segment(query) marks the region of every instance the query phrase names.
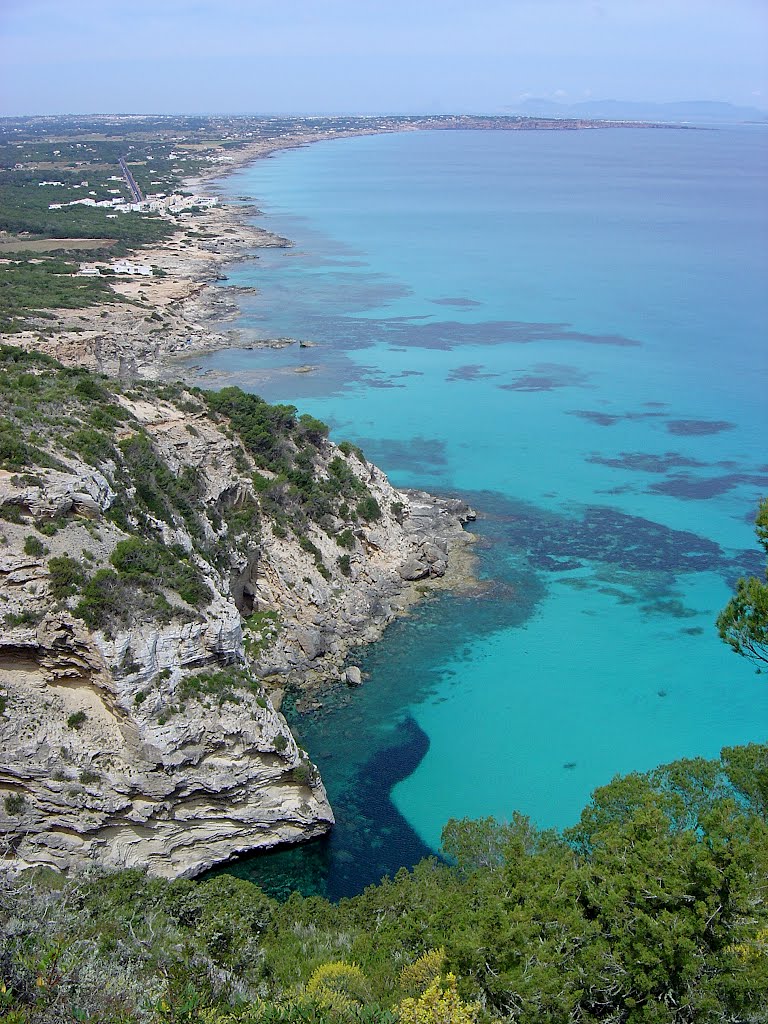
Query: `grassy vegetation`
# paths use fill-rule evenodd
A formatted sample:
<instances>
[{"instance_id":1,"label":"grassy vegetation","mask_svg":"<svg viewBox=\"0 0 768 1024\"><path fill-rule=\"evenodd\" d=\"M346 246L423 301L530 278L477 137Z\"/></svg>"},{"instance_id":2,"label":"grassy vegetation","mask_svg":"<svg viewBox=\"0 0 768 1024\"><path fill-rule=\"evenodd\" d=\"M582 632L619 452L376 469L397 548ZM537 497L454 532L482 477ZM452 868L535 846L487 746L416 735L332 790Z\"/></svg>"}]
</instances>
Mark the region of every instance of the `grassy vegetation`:
<instances>
[{"instance_id":1,"label":"grassy vegetation","mask_svg":"<svg viewBox=\"0 0 768 1024\"><path fill-rule=\"evenodd\" d=\"M169 236L174 230L174 226L158 217L139 213L123 214L114 219L109 218L110 209L79 205L50 210L48 204L66 202L87 197L86 190L65 193L59 188L40 187L37 182L19 183L15 174L11 179L12 172L0 173L0 230L16 234L24 232L35 238L83 238L106 239L123 244L111 252L115 255L125 252L126 248L155 243Z\"/></svg>"},{"instance_id":2,"label":"grassy vegetation","mask_svg":"<svg viewBox=\"0 0 768 1024\"><path fill-rule=\"evenodd\" d=\"M188 618L212 598L202 567L206 564L229 579L232 551L247 553L257 545L265 519L283 537L292 531L323 577L331 578L319 547L306 534L312 522L334 535L341 547L351 551L356 544L352 526L381 516L379 506L345 457L336 456L325 466L326 425L310 416L298 416L292 406L273 406L234 387L216 393L188 392L180 385L141 383L123 396L118 383L88 371L63 367L48 356L0 345L0 466L23 476L30 486L44 482L36 472L49 467L64 468L73 454L104 474L116 496L105 514L128 538L117 544L109 565L99 567L63 554L49 560L51 596L64 603L91 628L109 631L145 615L165 623L175 615ZM170 402L186 415L207 415L216 421L224 433L243 444L235 453L242 475L253 482L253 494L243 487L214 505L206 502L203 472L187 465L169 465L149 434L119 401L120 397ZM184 529L193 543L192 552L165 542L163 528ZM38 533L53 537L68 524L66 514L37 524ZM20 504L7 504L0 508L0 516L20 524L26 520ZM39 557L46 553L43 542L31 534L26 541L27 553ZM265 633L249 637L256 650L268 640ZM351 565L343 558L339 566L346 575Z\"/></svg>"},{"instance_id":3,"label":"grassy vegetation","mask_svg":"<svg viewBox=\"0 0 768 1024\"><path fill-rule=\"evenodd\" d=\"M202 166L198 154L190 153L170 162L166 157L173 149L172 141L130 140L130 130L121 139L65 137L54 141L32 138L34 125L31 121L21 142L0 141L0 229L9 236L0 240L1 253L24 262L0 267L0 332L16 333L41 309L76 308L112 301L114 294L104 280L71 278L77 267L47 253L88 249L90 257L123 255L137 248L162 241L178 229L176 225L158 216L135 212L114 216L112 209L78 204L79 200L131 199L120 173L117 159L128 152L137 179L148 192L179 190L184 175L198 173ZM0 140L8 139L11 134L8 124L0 124ZM31 251L41 259L33 264L26 261ZM50 209L51 204L62 204L62 209Z\"/></svg>"},{"instance_id":4,"label":"grassy vegetation","mask_svg":"<svg viewBox=\"0 0 768 1024\"><path fill-rule=\"evenodd\" d=\"M0 971L6 1024L72 1020L103 1024L395 1024L455 1024L603 1022L614 1024L707 1024L763 1021L768 1015L768 825L766 821L768 746L725 749L720 760L683 760L646 774L632 774L597 790L577 826L563 835L541 831L517 814L506 825L492 820L448 822L442 838L448 863L431 860L335 905L316 896L277 902L249 883L223 874L201 882L149 880L136 870L66 880L43 872L0 881Z\"/></svg>"},{"instance_id":5,"label":"grassy vegetation","mask_svg":"<svg viewBox=\"0 0 768 1024\"><path fill-rule=\"evenodd\" d=\"M254 690L255 684L253 679L244 669L237 667L230 667L225 669L192 673L187 673L182 680L177 690L178 699L182 702L190 698L203 699L207 697L212 697L222 704L227 701L239 703L239 691L246 689Z\"/></svg>"},{"instance_id":6,"label":"grassy vegetation","mask_svg":"<svg viewBox=\"0 0 768 1024\"><path fill-rule=\"evenodd\" d=\"M251 657L256 657L270 646L275 641L281 630L281 624L278 612L271 609L253 612L245 622L243 633L243 640L246 653Z\"/></svg>"},{"instance_id":7,"label":"grassy vegetation","mask_svg":"<svg viewBox=\"0 0 768 1024\"><path fill-rule=\"evenodd\" d=\"M304 415L297 418L295 407L287 405L270 405L257 396L231 386L218 392L201 393L214 416L227 419L259 469L271 474L256 473L253 483L259 494L262 509L279 528L290 529L299 536L306 550L313 554L320 570L322 563L320 552L304 535L308 522L314 522L327 532L334 533L334 523L339 519L356 521L378 519L382 513L365 484L353 471L347 459L337 456L330 461L327 473L318 472L317 460L329 428L314 417ZM358 449L347 446L348 453L361 457ZM345 539L353 536L346 528Z\"/></svg>"},{"instance_id":8,"label":"grassy vegetation","mask_svg":"<svg viewBox=\"0 0 768 1024\"><path fill-rule=\"evenodd\" d=\"M59 259L47 259L38 263L16 262L0 264L0 332L13 333L25 329L29 313L48 309L77 309L115 300L115 294L106 282L99 278L84 278L75 276L79 266Z\"/></svg>"}]
</instances>

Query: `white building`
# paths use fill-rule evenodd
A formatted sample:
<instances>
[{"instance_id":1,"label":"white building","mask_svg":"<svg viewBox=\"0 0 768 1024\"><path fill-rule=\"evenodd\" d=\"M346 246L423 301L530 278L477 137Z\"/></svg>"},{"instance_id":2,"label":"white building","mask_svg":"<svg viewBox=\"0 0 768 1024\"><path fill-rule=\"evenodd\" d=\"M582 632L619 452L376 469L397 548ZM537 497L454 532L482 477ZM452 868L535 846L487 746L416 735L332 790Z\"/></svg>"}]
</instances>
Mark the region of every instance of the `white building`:
<instances>
[{"instance_id":1,"label":"white building","mask_svg":"<svg viewBox=\"0 0 768 1024\"><path fill-rule=\"evenodd\" d=\"M147 265L137 264L124 260L113 262L112 268L115 274L123 274L133 276L152 276L152 268Z\"/></svg>"}]
</instances>

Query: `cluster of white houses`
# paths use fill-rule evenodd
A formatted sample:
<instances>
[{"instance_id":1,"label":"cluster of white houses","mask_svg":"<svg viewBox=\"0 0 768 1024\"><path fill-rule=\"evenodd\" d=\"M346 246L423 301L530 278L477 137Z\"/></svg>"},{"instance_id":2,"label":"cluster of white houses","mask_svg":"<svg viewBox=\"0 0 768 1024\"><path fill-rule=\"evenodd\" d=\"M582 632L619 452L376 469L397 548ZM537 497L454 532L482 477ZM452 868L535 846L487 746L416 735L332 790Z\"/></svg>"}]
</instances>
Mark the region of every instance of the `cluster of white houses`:
<instances>
[{"instance_id":1,"label":"cluster of white houses","mask_svg":"<svg viewBox=\"0 0 768 1024\"><path fill-rule=\"evenodd\" d=\"M183 195L175 194L167 196L162 193L145 198L142 202L128 202L122 197L107 199L98 201L92 198L77 199L68 203L52 203L48 205L49 210L58 210L68 206L81 205L109 209L117 213L140 212L149 212L163 214L175 214L194 208L208 208L218 205L218 198L193 195Z\"/></svg>"},{"instance_id":2,"label":"cluster of white houses","mask_svg":"<svg viewBox=\"0 0 768 1024\"><path fill-rule=\"evenodd\" d=\"M102 270L109 270L114 274L134 276L152 276L153 272L151 266L144 264L139 264L124 260L118 260L106 266L95 264L81 264L78 275L91 277L102 276Z\"/></svg>"}]
</instances>

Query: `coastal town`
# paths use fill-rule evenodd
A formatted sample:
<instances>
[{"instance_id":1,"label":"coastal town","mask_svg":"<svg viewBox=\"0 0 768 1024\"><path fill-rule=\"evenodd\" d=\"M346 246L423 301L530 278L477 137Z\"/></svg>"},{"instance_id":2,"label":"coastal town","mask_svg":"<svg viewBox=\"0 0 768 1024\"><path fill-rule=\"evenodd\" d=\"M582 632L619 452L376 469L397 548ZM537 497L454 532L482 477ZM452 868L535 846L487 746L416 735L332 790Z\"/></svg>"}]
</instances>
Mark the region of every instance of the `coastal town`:
<instances>
[{"instance_id":1,"label":"coastal town","mask_svg":"<svg viewBox=\"0 0 768 1024\"><path fill-rule=\"evenodd\" d=\"M40 348L62 360L112 374L156 377L176 372L175 357L244 343L255 344L255 338L243 339L235 325L236 305L215 285L226 262L268 246L290 246L290 242L255 225L246 205L219 196L216 179L259 157L317 142L359 135L417 131L575 131L610 127L615 122L499 116L444 115L381 117L120 117L0 118L0 286L0 332L25 348ZM633 128L653 127L649 122L635 122Z\"/></svg>"}]
</instances>

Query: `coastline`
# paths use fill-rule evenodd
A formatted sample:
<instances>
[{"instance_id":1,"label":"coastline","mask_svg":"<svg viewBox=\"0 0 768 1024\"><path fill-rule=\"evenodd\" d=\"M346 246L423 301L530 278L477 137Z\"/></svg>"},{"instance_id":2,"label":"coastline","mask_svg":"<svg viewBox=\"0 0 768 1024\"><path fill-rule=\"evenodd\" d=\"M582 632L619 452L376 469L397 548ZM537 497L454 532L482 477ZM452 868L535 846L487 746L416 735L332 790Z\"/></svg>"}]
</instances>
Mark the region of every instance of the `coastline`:
<instances>
[{"instance_id":1,"label":"coastline","mask_svg":"<svg viewBox=\"0 0 768 1024\"><path fill-rule=\"evenodd\" d=\"M239 328L225 329L224 324L239 317L239 306L215 287L228 263L250 257L258 260L258 249L293 246L293 241L252 224L248 217L258 208L231 201L200 211L195 222L197 238L188 238L182 230L159 244L136 250L138 256L163 272L163 276L118 281L112 286L128 301L78 310L52 310L52 316L61 324L76 320L79 326L53 334L43 345L34 330L13 336L12 342L24 348L41 350L68 365L81 366L128 383L141 379L200 385L200 380L188 365L191 358L234 347L261 349L299 344L294 338L245 339ZM429 592L443 590L457 593L479 591L483 586L476 573L477 557L473 550L474 535L463 530L451 538L451 550L443 574L409 579L391 576L374 603L377 610L358 641L350 629L337 628L339 647L334 657L327 654L314 664L304 659L296 643L286 645L299 650L299 665L282 666L292 684L307 692L318 689L327 677L343 679L347 654L358 642L371 643L380 638L389 622L404 615ZM184 181L184 188L216 190L216 184L234 171L288 149L296 149L318 141L382 133L381 129L343 131L252 142L236 151L223 174L219 164ZM437 499L425 491L398 492L422 505L453 503L453 499ZM276 707L280 706L284 687L275 678L269 693ZM440 536L437 515L417 543ZM148 311L137 318L137 301Z\"/></svg>"},{"instance_id":2,"label":"coastline","mask_svg":"<svg viewBox=\"0 0 768 1024\"><path fill-rule=\"evenodd\" d=\"M192 382L179 372L179 362L218 350L244 345L239 331L224 326L239 315L239 307L214 287L227 263L250 256L256 259L261 248L292 246L292 241L248 222L255 206L234 201L201 210L194 222L195 237L189 238L183 229L161 243L135 250L135 255L161 272L156 276L116 280L112 286L126 301L88 308L49 311L58 328L45 339L35 329L12 336L9 340L22 348L42 351L67 365L80 367L112 377L127 385L139 380ZM364 537L365 551L381 564L355 586L346 587L349 607L338 608L334 623L315 610L296 612L296 633L287 628L269 663L257 668L278 711L287 684L303 692L306 708L328 680L360 685L359 673L349 678L347 658L356 646L378 641L391 621L407 614L428 593L442 590L469 593L484 589L476 574L475 537L461 527L477 515L459 499L437 498L425 491L394 489L381 471L370 465L370 478L382 488L387 507L393 501L407 503L405 526L406 544L394 544L386 532L372 530ZM250 143L236 152L223 174L220 164L184 181L184 188L209 191L231 172L282 151L333 138L382 133L375 129L301 136ZM278 573L269 583L276 604L293 607L295 598ZM308 652L302 631L317 632L318 621L334 640ZM299 343L293 339L271 339L247 343L256 349Z\"/></svg>"},{"instance_id":3,"label":"coastline","mask_svg":"<svg viewBox=\"0 0 768 1024\"><path fill-rule=\"evenodd\" d=\"M247 208L233 203L231 206L227 208L227 215L231 214L233 218L242 214L246 214ZM310 692L307 693L305 698L307 701L311 701L317 693L319 689L323 684L323 678L318 678L314 683L309 682L309 687L314 687L314 693ZM395 614L400 614L403 610L407 610L406 606L403 605L407 598L400 598L399 595L393 603L392 601L392 607ZM219 290L213 287L209 284L207 288L204 283L201 287L201 295L206 293L210 294L214 294ZM418 599L420 587L415 584L408 588L409 592L414 595L414 600ZM219 253L215 252L213 255L213 259L211 259L211 253L206 259L206 266L210 266L211 262L215 265L215 260L219 258ZM212 184L215 184L215 180L221 176L220 173L214 172L206 176L206 180L211 180ZM274 240L274 244L278 244L280 245L287 244L287 240L276 239L272 235L271 239ZM570 760L566 763L569 765L575 764L575 757L568 754ZM306 624L306 628L313 629L317 624L313 622ZM333 668L340 672L343 667L340 663ZM225 235L217 240L213 240L214 242L219 241L223 238L225 242L228 242L228 238ZM327 680L331 677L326 674L325 667L323 668L324 675ZM377 686L373 685L369 688L370 692L375 690ZM274 681L273 677L269 681L267 685L271 685ZM207 386L211 386L214 381L209 381ZM399 584L398 586L401 591L403 589L403 585ZM361 662L360 665L365 668L365 662ZM285 560L279 557L278 561L282 562ZM313 637L306 638L311 642L312 642ZM171 356L171 360L175 359L175 355ZM385 625L384 623L381 627L382 632ZM282 344L283 342L276 341L273 343L278 343ZM399 605L395 610L395 603ZM268 155L268 153L264 154L262 149L262 155ZM201 297L201 302L205 304L203 299ZM666 690L663 696L667 696ZM662 693L658 693L658 696L662 696ZM342 581L342 586L346 586L345 585ZM258 155L255 159L259 159ZM226 261L222 259L222 263ZM182 353L186 355L186 352ZM217 386L215 383L213 386ZM486 507L490 509L490 506ZM265 342L264 344L269 344ZM159 359L158 364L159 366Z\"/></svg>"},{"instance_id":4,"label":"coastline","mask_svg":"<svg viewBox=\"0 0 768 1024\"><path fill-rule=\"evenodd\" d=\"M9 337L10 342L23 348L42 350L67 365L76 365L123 380L184 380L177 361L243 344L239 330L225 326L239 315L238 305L214 287L227 264L246 257L257 259L260 248L290 247L294 242L250 223L248 215L258 211L251 205L226 202L201 210L193 220L161 242L134 250L134 254L157 272L150 277L116 279L111 285L121 299L105 306L52 310L32 328ZM235 151L223 172L220 163L183 181L184 189L216 191L216 183L234 171L282 151L332 139L382 133L381 129L357 130L300 135L252 142ZM273 339L251 344L255 347L291 343L294 339Z\"/></svg>"},{"instance_id":5,"label":"coastline","mask_svg":"<svg viewBox=\"0 0 768 1024\"><path fill-rule=\"evenodd\" d=\"M299 343L294 338L251 339L238 328L226 326L239 317L239 305L215 286L227 264L246 258L258 259L261 248L291 248L293 241L257 226L250 218L259 212L254 205L227 201L198 212L193 220L161 242L134 250L134 254L157 271L152 277L114 279L111 285L121 300L109 304L78 309L51 310L30 329L10 336L10 342L23 348L41 350L63 362L122 379L178 380L200 384L195 376L186 374L188 359L229 348L270 348ZM184 189L217 191L217 183L237 170L286 150L301 148L318 142L363 136L420 131L573 131L603 128L683 128L678 125L646 122L572 121L530 118L503 124L494 118L460 116L452 118L423 118L404 123L379 122L368 127L302 133L245 143L228 157L225 168L219 163L183 180Z\"/></svg>"}]
</instances>

